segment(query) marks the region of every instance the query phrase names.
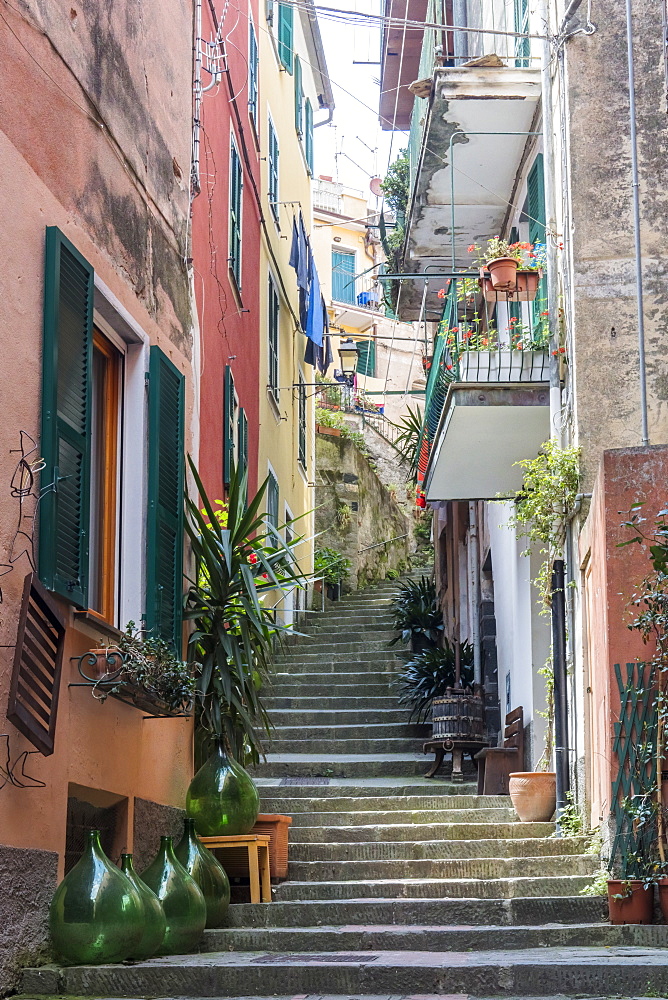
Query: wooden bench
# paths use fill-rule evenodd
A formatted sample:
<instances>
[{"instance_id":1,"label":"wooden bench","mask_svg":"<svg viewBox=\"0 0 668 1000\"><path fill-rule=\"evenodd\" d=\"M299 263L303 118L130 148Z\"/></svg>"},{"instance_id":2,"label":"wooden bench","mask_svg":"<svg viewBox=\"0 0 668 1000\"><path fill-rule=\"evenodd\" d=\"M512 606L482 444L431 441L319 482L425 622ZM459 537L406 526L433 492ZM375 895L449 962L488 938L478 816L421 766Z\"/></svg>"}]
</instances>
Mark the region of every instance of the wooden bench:
<instances>
[{"instance_id":1,"label":"wooden bench","mask_svg":"<svg viewBox=\"0 0 668 1000\"><path fill-rule=\"evenodd\" d=\"M503 746L483 749L475 757L478 767L478 795L504 795L509 793L509 773L524 770L524 741L523 708L518 707L506 715L505 721Z\"/></svg>"},{"instance_id":2,"label":"wooden bench","mask_svg":"<svg viewBox=\"0 0 668 1000\"><path fill-rule=\"evenodd\" d=\"M272 901L271 890L269 849L270 836L266 834L245 834L247 835L200 837L202 844L215 853L230 848L241 848L247 851L251 903L268 903ZM219 858L224 867L224 859Z\"/></svg>"}]
</instances>

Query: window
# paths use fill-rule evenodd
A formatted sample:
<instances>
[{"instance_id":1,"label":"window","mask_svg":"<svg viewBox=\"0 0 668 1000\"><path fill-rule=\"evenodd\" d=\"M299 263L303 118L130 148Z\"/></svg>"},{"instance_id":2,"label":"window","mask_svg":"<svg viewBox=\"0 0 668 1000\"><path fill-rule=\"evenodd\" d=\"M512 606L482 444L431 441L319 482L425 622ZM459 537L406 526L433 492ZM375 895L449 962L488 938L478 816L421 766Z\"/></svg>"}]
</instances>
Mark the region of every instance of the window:
<instances>
[{"instance_id":1,"label":"window","mask_svg":"<svg viewBox=\"0 0 668 1000\"><path fill-rule=\"evenodd\" d=\"M241 289L241 227L243 179L241 162L234 138L232 137L231 143L230 160L229 225L229 265L238 289Z\"/></svg>"},{"instance_id":2,"label":"window","mask_svg":"<svg viewBox=\"0 0 668 1000\"><path fill-rule=\"evenodd\" d=\"M514 0L514 14L515 32L528 34L529 30L529 0ZM526 37L521 38L519 37L515 39L515 66L521 68L528 68L530 64L530 39Z\"/></svg>"},{"instance_id":3,"label":"window","mask_svg":"<svg viewBox=\"0 0 668 1000\"><path fill-rule=\"evenodd\" d=\"M306 386L302 371L299 372L298 393L298 461L305 471L307 465L306 448L306 430L307 408Z\"/></svg>"},{"instance_id":4,"label":"window","mask_svg":"<svg viewBox=\"0 0 668 1000\"><path fill-rule=\"evenodd\" d=\"M334 250L332 254L332 298L337 301L351 304L355 304L355 253Z\"/></svg>"},{"instance_id":5,"label":"window","mask_svg":"<svg viewBox=\"0 0 668 1000\"><path fill-rule=\"evenodd\" d=\"M534 245L538 243L545 244L546 240L546 221L544 179L543 154L538 154L529 173L527 181L527 208L529 219L529 242ZM540 315L548 309L547 280L547 275L543 274L536 297L531 305L532 321L532 327L535 335L541 327L545 327L544 318Z\"/></svg>"},{"instance_id":6,"label":"window","mask_svg":"<svg viewBox=\"0 0 668 1000\"><path fill-rule=\"evenodd\" d=\"M271 118L268 119L268 192L270 207L277 225L279 221L279 207L278 203L279 195L279 153L278 138Z\"/></svg>"},{"instance_id":7,"label":"window","mask_svg":"<svg viewBox=\"0 0 668 1000\"><path fill-rule=\"evenodd\" d=\"M360 340L355 343L358 349L358 355L357 374L374 377L376 365L375 360L375 340Z\"/></svg>"},{"instance_id":8,"label":"window","mask_svg":"<svg viewBox=\"0 0 668 1000\"><path fill-rule=\"evenodd\" d=\"M270 275L268 286L268 363L269 391L277 404L279 396L279 300L276 284Z\"/></svg>"},{"instance_id":9,"label":"window","mask_svg":"<svg viewBox=\"0 0 668 1000\"><path fill-rule=\"evenodd\" d=\"M274 528L278 529L279 521L279 484L271 468L268 474L266 498L267 500L267 520Z\"/></svg>"},{"instance_id":10,"label":"window","mask_svg":"<svg viewBox=\"0 0 668 1000\"><path fill-rule=\"evenodd\" d=\"M302 81L302 76L301 63L299 56L295 56L294 63L294 89L295 111L295 127L300 139L304 131L304 95Z\"/></svg>"},{"instance_id":11,"label":"window","mask_svg":"<svg viewBox=\"0 0 668 1000\"><path fill-rule=\"evenodd\" d=\"M93 348L91 394L91 438L90 527L88 588L88 606L110 623L115 621L115 596L117 541L118 466L118 444L120 409L120 395L123 355L95 327L93 335Z\"/></svg>"},{"instance_id":12,"label":"window","mask_svg":"<svg viewBox=\"0 0 668 1000\"><path fill-rule=\"evenodd\" d=\"M235 419L236 405L233 373L231 367L225 366L223 391L223 481L225 486L230 485L231 473L235 458Z\"/></svg>"},{"instance_id":13,"label":"window","mask_svg":"<svg viewBox=\"0 0 668 1000\"><path fill-rule=\"evenodd\" d=\"M256 134L258 129L258 86L259 62L257 38L253 24L249 21L249 47L248 70L248 102L250 118L255 128Z\"/></svg>"},{"instance_id":14,"label":"window","mask_svg":"<svg viewBox=\"0 0 668 1000\"><path fill-rule=\"evenodd\" d=\"M278 52L280 61L285 68L289 73L293 72L294 59L293 50L293 8L291 4L278 3Z\"/></svg>"},{"instance_id":15,"label":"window","mask_svg":"<svg viewBox=\"0 0 668 1000\"><path fill-rule=\"evenodd\" d=\"M305 103L304 112L305 155L308 169L312 176L314 172L314 156L313 133L313 111L311 103L308 98Z\"/></svg>"}]
</instances>

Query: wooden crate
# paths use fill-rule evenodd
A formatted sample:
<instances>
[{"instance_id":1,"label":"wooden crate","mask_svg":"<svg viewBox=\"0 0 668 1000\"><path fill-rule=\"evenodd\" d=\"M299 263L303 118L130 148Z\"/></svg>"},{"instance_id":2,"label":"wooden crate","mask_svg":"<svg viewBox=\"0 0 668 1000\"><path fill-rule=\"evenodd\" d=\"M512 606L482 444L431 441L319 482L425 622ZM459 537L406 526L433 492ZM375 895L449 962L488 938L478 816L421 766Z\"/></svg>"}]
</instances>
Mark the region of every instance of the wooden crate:
<instances>
[{"instance_id":1,"label":"wooden crate","mask_svg":"<svg viewBox=\"0 0 668 1000\"><path fill-rule=\"evenodd\" d=\"M271 879L286 879L288 874L288 848L289 828L292 822L292 817L278 814L259 814L256 823L250 832L256 834L268 834L270 838L269 846L270 868ZM248 865L246 852L240 849L227 849L219 853L215 852L219 860L230 878L248 876Z\"/></svg>"}]
</instances>

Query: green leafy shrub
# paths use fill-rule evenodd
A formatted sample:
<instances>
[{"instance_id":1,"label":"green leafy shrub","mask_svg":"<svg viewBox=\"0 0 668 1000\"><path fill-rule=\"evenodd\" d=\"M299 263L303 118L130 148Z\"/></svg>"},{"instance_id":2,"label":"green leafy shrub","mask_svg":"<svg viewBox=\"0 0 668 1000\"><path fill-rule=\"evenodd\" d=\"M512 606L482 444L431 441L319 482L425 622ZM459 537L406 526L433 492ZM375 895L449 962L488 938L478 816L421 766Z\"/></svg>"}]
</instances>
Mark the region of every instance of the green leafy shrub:
<instances>
[{"instance_id":1,"label":"green leafy shrub","mask_svg":"<svg viewBox=\"0 0 668 1000\"><path fill-rule=\"evenodd\" d=\"M141 631L131 620L118 640L114 642L113 648L118 649L124 656L123 670L119 677L118 691L122 689L123 682L129 682L141 688L152 698L166 705L170 712L189 713L193 707L196 685L194 664L180 659L175 655L171 645L161 638ZM113 687L108 693L116 691Z\"/></svg>"},{"instance_id":2,"label":"green leafy shrub","mask_svg":"<svg viewBox=\"0 0 668 1000\"><path fill-rule=\"evenodd\" d=\"M322 577L326 584L335 585L345 580L350 573L351 561L336 550L330 547L323 547L315 550L314 561L314 573L316 577Z\"/></svg>"},{"instance_id":3,"label":"green leafy shrub","mask_svg":"<svg viewBox=\"0 0 668 1000\"><path fill-rule=\"evenodd\" d=\"M429 648L415 654L404 666L398 676L399 704L411 708L410 721L424 722L428 716L434 698L443 697L448 689L455 685L456 671L455 646L445 639L443 648ZM462 643L460 647L460 678L462 686L473 684L473 647L467 643Z\"/></svg>"},{"instance_id":4,"label":"green leafy shrub","mask_svg":"<svg viewBox=\"0 0 668 1000\"><path fill-rule=\"evenodd\" d=\"M434 583L423 575L419 580L410 580L405 582L392 602L393 627L402 633L389 643L393 645L400 641L411 643L414 649L424 645L436 646L444 627L442 612L436 601L436 592Z\"/></svg>"}]
</instances>

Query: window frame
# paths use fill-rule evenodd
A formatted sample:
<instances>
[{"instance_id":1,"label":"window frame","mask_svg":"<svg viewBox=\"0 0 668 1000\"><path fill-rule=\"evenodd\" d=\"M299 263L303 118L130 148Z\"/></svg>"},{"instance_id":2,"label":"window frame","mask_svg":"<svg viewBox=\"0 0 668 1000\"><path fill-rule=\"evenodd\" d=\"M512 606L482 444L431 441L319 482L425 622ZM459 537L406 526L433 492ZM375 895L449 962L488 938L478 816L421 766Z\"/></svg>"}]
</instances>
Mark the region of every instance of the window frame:
<instances>
[{"instance_id":1,"label":"window frame","mask_svg":"<svg viewBox=\"0 0 668 1000\"><path fill-rule=\"evenodd\" d=\"M294 59L294 91L295 113L295 129L300 140L304 137L304 108L305 96L303 86L301 62L299 55L295 54Z\"/></svg>"},{"instance_id":2,"label":"window frame","mask_svg":"<svg viewBox=\"0 0 668 1000\"><path fill-rule=\"evenodd\" d=\"M268 114L268 147L267 158L268 180L268 198L270 210L277 226L279 226L280 215L279 210L279 164L280 150L278 140L278 134L270 114Z\"/></svg>"},{"instance_id":3,"label":"window frame","mask_svg":"<svg viewBox=\"0 0 668 1000\"><path fill-rule=\"evenodd\" d=\"M312 177L314 174L314 137L313 108L310 99L306 98L304 105L304 150L308 171Z\"/></svg>"},{"instance_id":4,"label":"window frame","mask_svg":"<svg viewBox=\"0 0 668 1000\"><path fill-rule=\"evenodd\" d=\"M231 131L230 142L230 163L228 225L228 266L237 288L240 292L242 287L242 251L243 241L242 236L243 214L243 169L235 136Z\"/></svg>"},{"instance_id":5,"label":"window frame","mask_svg":"<svg viewBox=\"0 0 668 1000\"><path fill-rule=\"evenodd\" d=\"M280 298L277 283L270 271L268 278L267 334L268 352L268 382L267 387L270 397L278 407L280 395Z\"/></svg>"},{"instance_id":6,"label":"window frame","mask_svg":"<svg viewBox=\"0 0 668 1000\"><path fill-rule=\"evenodd\" d=\"M267 522L273 526L277 532L280 524L280 486L278 478L271 464L268 464L267 483L266 500L267 498Z\"/></svg>"},{"instance_id":7,"label":"window frame","mask_svg":"<svg viewBox=\"0 0 668 1000\"><path fill-rule=\"evenodd\" d=\"M301 369L299 369L298 377L298 461L304 471L307 469L307 409L306 382Z\"/></svg>"},{"instance_id":8,"label":"window frame","mask_svg":"<svg viewBox=\"0 0 668 1000\"><path fill-rule=\"evenodd\" d=\"M257 136L259 120L259 51L257 34L252 20L249 16L248 61L248 111L250 120Z\"/></svg>"},{"instance_id":9,"label":"window frame","mask_svg":"<svg viewBox=\"0 0 668 1000\"><path fill-rule=\"evenodd\" d=\"M281 64L288 73L292 75L294 68L294 10L292 4L283 3L279 1L276 33L277 39L278 58Z\"/></svg>"}]
</instances>

